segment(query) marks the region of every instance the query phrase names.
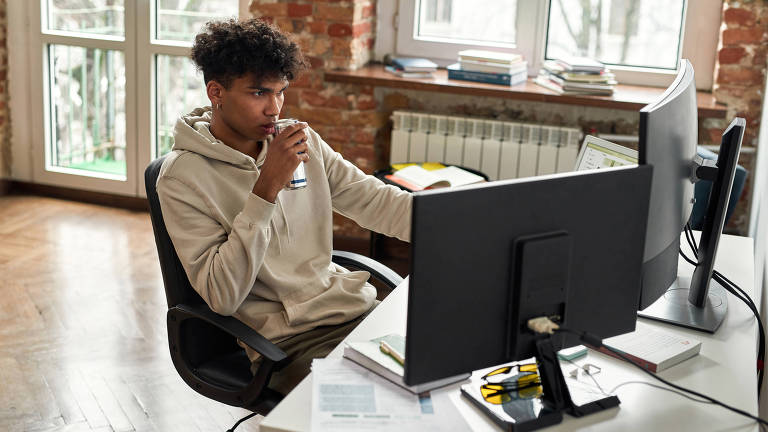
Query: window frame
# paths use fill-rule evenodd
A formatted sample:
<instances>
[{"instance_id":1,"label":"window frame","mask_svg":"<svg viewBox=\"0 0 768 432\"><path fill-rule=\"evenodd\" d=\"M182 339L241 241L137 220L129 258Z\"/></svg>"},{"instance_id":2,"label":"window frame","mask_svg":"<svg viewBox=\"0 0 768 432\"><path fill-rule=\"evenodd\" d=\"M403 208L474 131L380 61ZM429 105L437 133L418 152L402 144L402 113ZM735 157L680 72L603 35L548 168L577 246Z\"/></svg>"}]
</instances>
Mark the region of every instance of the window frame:
<instances>
[{"instance_id":1,"label":"window frame","mask_svg":"<svg viewBox=\"0 0 768 432\"><path fill-rule=\"evenodd\" d=\"M523 0L518 5L518 22L522 21L523 27L518 27L517 35L531 35L530 39L518 39L518 46L513 47L502 44L473 45L419 40L414 36L418 0L400 0L398 6L393 4L379 8L379 14L383 15L377 37L384 39L382 44L377 43L377 58L388 48L397 55L427 57L442 67L455 62L458 50L473 48L498 50L523 54L528 63L529 76L537 75L544 57L551 1L547 0L534 1L532 5ZM722 10L722 0L685 0L684 5L684 17L680 58L686 58L691 61L696 71L696 85L699 90L712 90L713 76ZM621 66L611 66L619 82L623 84L665 87L672 83L676 74L674 70ZM391 26L386 25L388 15L396 15ZM388 32L395 32L394 38L387 35Z\"/></svg>"},{"instance_id":2,"label":"window frame","mask_svg":"<svg viewBox=\"0 0 768 432\"><path fill-rule=\"evenodd\" d=\"M46 29L46 0L34 0L25 2L10 2L8 10L9 75L14 84L8 88L13 101L11 150L14 158L11 176L17 180L120 195L146 197L143 175L144 169L155 156L157 103L155 62L158 55L189 56L192 41L182 42L156 40L154 28L155 0L125 0L125 36L113 36ZM122 51L125 59L126 175L122 176L50 166L51 108L48 52L50 44L57 44ZM249 0L237 0L238 18L249 17Z\"/></svg>"}]
</instances>

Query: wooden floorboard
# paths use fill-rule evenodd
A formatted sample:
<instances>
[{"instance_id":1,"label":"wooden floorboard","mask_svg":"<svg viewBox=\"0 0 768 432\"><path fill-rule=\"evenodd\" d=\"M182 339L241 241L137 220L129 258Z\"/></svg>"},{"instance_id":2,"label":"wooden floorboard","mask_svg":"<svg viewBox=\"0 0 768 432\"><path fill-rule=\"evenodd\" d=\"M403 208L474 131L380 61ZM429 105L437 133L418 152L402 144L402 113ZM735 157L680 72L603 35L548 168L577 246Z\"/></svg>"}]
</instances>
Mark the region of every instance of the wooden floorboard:
<instances>
[{"instance_id":1,"label":"wooden floorboard","mask_svg":"<svg viewBox=\"0 0 768 432\"><path fill-rule=\"evenodd\" d=\"M249 411L224 405L198 395L183 382L174 369L168 351L165 323L166 303L149 216L145 211L119 209L37 196L0 195L0 431L153 431L225 431ZM237 431L258 431L258 416L237 427Z\"/></svg>"}]
</instances>

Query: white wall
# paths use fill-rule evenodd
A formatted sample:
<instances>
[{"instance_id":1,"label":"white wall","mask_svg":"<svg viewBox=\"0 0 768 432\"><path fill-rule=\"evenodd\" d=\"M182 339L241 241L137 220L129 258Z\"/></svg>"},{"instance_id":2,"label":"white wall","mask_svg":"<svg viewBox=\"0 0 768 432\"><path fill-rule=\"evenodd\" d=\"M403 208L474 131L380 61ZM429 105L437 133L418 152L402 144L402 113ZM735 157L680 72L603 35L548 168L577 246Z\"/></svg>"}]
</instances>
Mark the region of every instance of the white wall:
<instances>
[{"instance_id":1,"label":"white wall","mask_svg":"<svg viewBox=\"0 0 768 432\"><path fill-rule=\"evenodd\" d=\"M749 234L754 240L755 258L755 286L756 292L762 293L761 302L761 315L765 325L768 308L768 296L765 291L768 287L768 147L768 76L765 85L760 131L758 136L757 157L754 172L753 194L752 195ZM760 405L760 417L764 418L768 417L768 378L764 378L762 390L762 399Z\"/></svg>"},{"instance_id":2,"label":"white wall","mask_svg":"<svg viewBox=\"0 0 768 432\"><path fill-rule=\"evenodd\" d=\"M29 24L27 9L28 2L14 1L8 1L7 6L8 25L9 85L11 133L11 167L10 178L25 181L32 181L32 140L30 103L29 99L30 71L29 61L30 49L30 43L26 29Z\"/></svg>"}]
</instances>

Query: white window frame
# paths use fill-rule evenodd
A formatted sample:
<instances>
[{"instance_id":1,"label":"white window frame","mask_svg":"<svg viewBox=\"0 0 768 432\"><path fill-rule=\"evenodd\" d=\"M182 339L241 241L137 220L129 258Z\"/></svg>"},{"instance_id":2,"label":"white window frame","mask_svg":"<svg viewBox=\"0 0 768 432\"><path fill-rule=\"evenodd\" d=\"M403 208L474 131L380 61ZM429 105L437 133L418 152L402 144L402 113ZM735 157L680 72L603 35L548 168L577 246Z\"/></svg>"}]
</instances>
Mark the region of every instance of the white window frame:
<instances>
[{"instance_id":1,"label":"white window frame","mask_svg":"<svg viewBox=\"0 0 768 432\"><path fill-rule=\"evenodd\" d=\"M550 0L519 0L518 13L517 45L499 44L471 45L417 38L415 22L418 0L399 0L398 5L393 2L379 2L378 13L380 17L376 48L376 58L380 59L387 53L404 56L426 57L443 66L456 62L458 51L471 48L486 49L523 54L529 63L529 76L536 76L544 56ZM696 72L697 89L711 90L721 20L722 0L687 0L685 4L681 58L690 59ZM612 66L620 83L625 84L667 87L673 80L676 72L671 70Z\"/></svg>"},{"instance_id":2,"label":"white window frame","mask_svg":"<svg viewBox=\"0 0 768 432\"><path fill-rule=\"evenodd\" d=\"M529 71L538 70L540 63L536 63L535 59L540 58L540 52L543 48L541 44L545 28L541 21L546 19L546 6L549 2L538 0L518 0L516 39L517 44L499 43L481 43L469 41L459 41L439 40L439 38L418 37L416 33L417 29L415 18L417 14L418 0L400 0L398 7L396 50L396 55L424 57L430 58L442 67L457 62L457 52L466 49L489 49L505 52L511 52L523 55L529 62Z\"/></svg>"},{"instance_id":3,"label":"white window frame","mask_svg":"<svg viewBox=\"0 0 768 432\"><path fill-rule=\"evenodd\" d=\"M157 55L189 56L192 42L159 41L155 39L154 1L150 0L125 0L125 37L106 36L44 29L45 17L44 2L40 0L9 2L8 14L9 54L10 94L12 101L12 167L11 178L17 180L120 195L145 197L143 170L154 157L156 135L155 126L156 111L155 60ZM126 93L126 175L122 176L76 170L54 166L47 160L50 132L47 45L61 44L122 51L125 57ZM238 0L238 17L250 17L249 8L250 0Z\"/></svg>"}]
</instances>

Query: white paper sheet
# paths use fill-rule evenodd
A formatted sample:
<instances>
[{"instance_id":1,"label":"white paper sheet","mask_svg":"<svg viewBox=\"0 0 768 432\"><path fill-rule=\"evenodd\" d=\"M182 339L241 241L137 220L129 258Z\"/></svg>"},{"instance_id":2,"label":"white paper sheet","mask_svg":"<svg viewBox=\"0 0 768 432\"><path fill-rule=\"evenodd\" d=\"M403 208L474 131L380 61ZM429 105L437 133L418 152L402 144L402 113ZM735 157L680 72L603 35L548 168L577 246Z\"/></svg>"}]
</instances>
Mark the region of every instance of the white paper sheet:
<instances>
[{"instance_id":1,"label":"white paper sheet","mask_svg":"<svg viewBox=\"0 0 768 432\"><path fill-rule=\"evenodd\" d=\"M362 367L346 359L341 358L315 359L312 365L312 402L311 431L317 432L345 430L408 431L461 431L469 429L467 424L457 413L445 392L436 391L427 396L417 396L395 385Z\"/></svg>"}]
</instances>

